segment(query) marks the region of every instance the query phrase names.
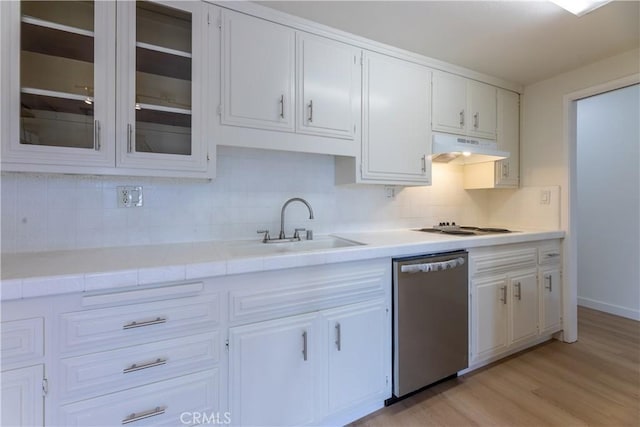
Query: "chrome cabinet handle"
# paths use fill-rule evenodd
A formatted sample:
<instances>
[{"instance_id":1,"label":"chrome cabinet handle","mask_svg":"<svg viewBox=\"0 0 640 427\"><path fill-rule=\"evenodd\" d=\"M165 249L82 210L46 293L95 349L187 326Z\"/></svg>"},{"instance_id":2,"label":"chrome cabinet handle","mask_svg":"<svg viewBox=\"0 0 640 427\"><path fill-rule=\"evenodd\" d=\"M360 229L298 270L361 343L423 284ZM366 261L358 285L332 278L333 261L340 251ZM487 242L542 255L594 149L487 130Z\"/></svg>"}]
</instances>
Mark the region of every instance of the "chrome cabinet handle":
<instances>
[{"instance_id":1,"label":"chrome cabinet handle","mask_svg":"<svg viewBox=\"0 0 640 427\"><path fill-rule=\"evenodd\" d=\"M132 144L132 126L129 122L127 125L127 152L130 153L131 153L133 149Z\"/></svg>"},{"instance_id":2,"label":"chrome cabinet handle","mask_svg":"<svg viewBox=\"0 0 640 427\"><path fill-rule=\"evenodd\" d=\"M130 323L123 325L123 329L132 329L142 327L150 326L152 325L166 323L168 319L160 317L157 317L157 318L153 320L145 321L140 322L134 321Z\"/></svg>"},{"instance_id":3,"label":"chrome cabinet handle","mask_svg":"<svg viewBox=\"0 0 640 427\"><path fill-rule=\"evenodd\" d=\"M129 367L122 370L124 374L142 370L154 367L163 365L167 363L167 359L164 359L158 358L154 361L148 362L149 363L137 364L133 364Z\"/></svg>"},{"instance_id":4,"label":"chrome cabinet handle","mask_svg":"<svg viewBox=\"0 0 640 427\"><path fill-rule=\"evenodd\" d=\"M476 130L479 126L479 112L476 112L473 117L474 119L474 128L476 128Z\"/></svg>"},{"instance_id":5,"label":"chrome cabinet handle","mask_svg":"<svg viewBox=\"0 0 640 427\"><path fill-rule=\"evenodd\" d=\"M309 115L308 120L311 124L313 121L313 102L314 101L310 100L309 105Z\"/></svg>"},{"instance_id":6,"label":"chrome cabinet handle","mask_svg":"<svg viewBox=\"0 0 640 427\"><path fill-rule=\"evenodd\" d=\"M167 407L157 407L151 410L138 413L133 413L126 418L122 420L122 425L123 425L138 421L148 418L164 414Z\"/></svg>"},{"instance_id":7,"label":"chrome cabinet handle","mask_svg":"<svg viewBox=\"0 0 640 427\"><path fill-rule=\"evenodd\" d=\"M459 123L461 128L464 127L465 118L464 115L464 110L461 110L459 114Z\"/></svg>"},{"instance_id":8,"label":"chrome cabinet handle","mask_svg":"<svg viewBox=\"0 0 640 427\"><path fill-rule=\"evenodd\" d=\"M503 174L502 172L503 178L508 178L509 174L509 164L504 162L503 161L502 166Z\"/></svg>"},{"instance_id":9,"label":"chrome cabinet handle","mask_svg":"<svg viewBox=\"0 0 640 427\"><path fill-rule=\"evenodd\" d=\"M282 118L286 117L284 115L284 94L282 94L279 102L280 104L280 117Z\"/></svg>"},{"instance_id":10,"label":"chrome cabinet handle","mask_svg":"<svg viewBox=\"0 0 640 427\"><path fill-rule=\"evenodd\" d=\"M552 275L546 275L545 278L545 280L548 280L548 286L545 285L545 288L549 290L549 292L552 292Z\"/></svg>"},{"instance_id":11,"label":"chrome cabinet handle","mask_svg":"<svg viewBox=\"0 0 640 427\"><path fill-rule=\"evenodd\" d=\"M422 167L421 169L423 173L426 173L426 154L421 157Z\"/></svg>"},{"instance_id":12,"label":"chrome cabinet handle","mask_svg":"<svg viewBox=\"0 0 640 427\"><path fill-rule=\"evenodd\" d=\"M308 351L307 344L307 333L305 330L302 335L303 341L303 351L302 349L303 356L303 360L306 361L307 361L308 357L307 352Z\"/></svg>"},{"instance_id":13,"label":"chrome cabinet handle","mask_svg":"<svg viewBox=\"0 0 640 427\"><path fill-rule=\"evenodd\" d=\"M94 123L94 148L96 151L100 151L101 147L100 137L101 129L99 120L95 120Z\"/></svg>"},{"instance_id":14,"label":"chrome cabinet handle","mask_svg":"<svg viewBox=\"0 0 640 427\"><path fill-rule=\"evenodd\" d=\"M502 295L500 299L500 301L504 304L508 303L507 302L507 286L503 286L502 288L501 286L501 291Z\"/></svg>"},{"instance_id":15,"label":"chrome cabinet handle","mask_svg":"<svg viewBox=\"0 0 640 427\"><path fill-rule=\"evenodd\" d=\"M514 285L517 291L516 295L515 295L518 300L521 300L521 283L516 281Z\"/></svg>"},{"instance_id":16,"label":"chrome cabinet handle","mask_svg":"<svg viewBox=\"0 0 640 427\"><path fill-rule=\"evenodd\" d=\"M545 255L548 258L553 258L558 257L561 255L558 253L549 253Z\"/></svg>"},{"instance_id":17,"label":"chrome cabinet handle","mask_svg":"<svg viewBox=\"0 0 640 427\"><path fill-rule=\"evenodd\" d=\"M338 351L341 351L341 327L340 323L336 323L335 327L336 333L336 339L335 343Z\"/></svg>"}]
</instances>

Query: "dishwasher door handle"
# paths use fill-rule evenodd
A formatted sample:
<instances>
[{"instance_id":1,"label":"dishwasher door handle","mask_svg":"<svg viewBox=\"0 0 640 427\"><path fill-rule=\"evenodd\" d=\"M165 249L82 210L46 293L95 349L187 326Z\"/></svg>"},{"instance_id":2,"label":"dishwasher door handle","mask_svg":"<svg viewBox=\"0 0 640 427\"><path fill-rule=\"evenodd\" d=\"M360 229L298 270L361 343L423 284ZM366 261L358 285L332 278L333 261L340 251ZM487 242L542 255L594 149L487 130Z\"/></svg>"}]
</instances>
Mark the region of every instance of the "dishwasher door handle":
<instances>
[{"instance_id":1,"label":"dishwasher door handle","mask_svg":"<svg viewBox=\"0 0 640 427\"><path fill-rule=\"evenodd\" d=\"M465 264L465 259L462 257L458 257L450 260L437 262L416 264L412 264L402 265L400 269L401 273L423 273L453 269L457 267Z\"/></svg>"}]
</instances>

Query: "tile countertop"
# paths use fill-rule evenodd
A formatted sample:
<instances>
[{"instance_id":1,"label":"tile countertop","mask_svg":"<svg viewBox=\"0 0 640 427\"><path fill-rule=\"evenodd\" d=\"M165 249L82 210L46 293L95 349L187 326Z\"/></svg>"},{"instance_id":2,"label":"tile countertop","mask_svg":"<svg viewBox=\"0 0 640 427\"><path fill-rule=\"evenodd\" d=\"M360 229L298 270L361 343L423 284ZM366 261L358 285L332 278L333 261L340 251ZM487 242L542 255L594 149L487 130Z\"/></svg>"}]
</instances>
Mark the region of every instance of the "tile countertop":
<instances>
[{"instance_id":1,"label":"tile countertop","mask_svg":"<svg viewBox=\"0 0 640 427\"><path fill-rule=\"evenodd\" d=\"M527 231L479 236L454 236L442 234L424 233L406 229L387 231L336 234L337 237L362 243L365 245L328 249L256 255L254 250L243 253L243 248L263 245L258 241L220 241L59 251L2 255L0 299L5 300L78 292L84 292L123 287L184 280L195 280L209 277L368 259L384 257L406 256L504 244L529 242L564 237L564 231Z\"/></svg>"}]
</instances>

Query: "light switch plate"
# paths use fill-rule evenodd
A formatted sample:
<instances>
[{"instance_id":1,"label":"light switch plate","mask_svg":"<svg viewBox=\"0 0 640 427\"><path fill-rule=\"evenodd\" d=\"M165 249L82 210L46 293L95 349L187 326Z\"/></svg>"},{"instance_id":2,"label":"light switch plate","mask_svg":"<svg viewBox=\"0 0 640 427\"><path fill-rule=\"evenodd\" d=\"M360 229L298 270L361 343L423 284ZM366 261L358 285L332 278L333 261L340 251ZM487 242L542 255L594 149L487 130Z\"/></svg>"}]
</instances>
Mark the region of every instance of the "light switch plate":
<instances>
[{"instance_id":1,"label":"light switch plate","mask_svg":"<svg viewBox=\"0 0 640 427\"><path fill-rule=\"evenodd\" d=\"M546 205L550 204L551 192L552 191L546 190L542 190L540 193L540 204L546 204Z\"/></svg>"},{"instance_id":2,"label":"light switch plate","mask_svg":"<svg viewBox=\"0 0 640 427\"><path fill-rule=\"evenodd\" d=\"M143 207L143 186L118 186L117 189L118 203L118 207L123 207L127 208L134 207Z\"/></svg>"}]
</instances>

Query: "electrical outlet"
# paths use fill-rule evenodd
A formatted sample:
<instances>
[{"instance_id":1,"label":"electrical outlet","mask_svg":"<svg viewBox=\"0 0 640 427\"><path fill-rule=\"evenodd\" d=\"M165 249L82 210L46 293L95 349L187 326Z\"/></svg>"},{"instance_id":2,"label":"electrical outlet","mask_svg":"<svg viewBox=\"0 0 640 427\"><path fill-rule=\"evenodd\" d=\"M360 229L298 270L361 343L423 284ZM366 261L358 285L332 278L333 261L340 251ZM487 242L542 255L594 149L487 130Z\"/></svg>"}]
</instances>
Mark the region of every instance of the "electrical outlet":
<instances>
[{"instance_id":1,"label":"electrical outlet","mask_svg":"<svg viewBox=\"0 0 640 427\"><path fill-rule=\"evenodd\" d=\"M394 186L385 185L384 188L386 198L391 199L395 199L396 193L396 187Z\"/></svg>"},{"instance_id":2,"label":"electrical outlet","mask_svg":"<svg viewBox=\"0 0 640 427\"><path fill-rule=\"evenodd\" d=\"M118 186L117 189L118 203L118 207L123 207L127 208L134 207L143 207L143 186Z\"/></svg>"}]
</instances>

